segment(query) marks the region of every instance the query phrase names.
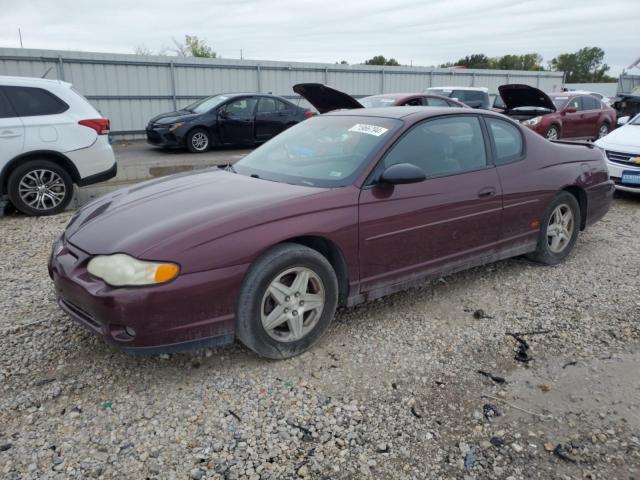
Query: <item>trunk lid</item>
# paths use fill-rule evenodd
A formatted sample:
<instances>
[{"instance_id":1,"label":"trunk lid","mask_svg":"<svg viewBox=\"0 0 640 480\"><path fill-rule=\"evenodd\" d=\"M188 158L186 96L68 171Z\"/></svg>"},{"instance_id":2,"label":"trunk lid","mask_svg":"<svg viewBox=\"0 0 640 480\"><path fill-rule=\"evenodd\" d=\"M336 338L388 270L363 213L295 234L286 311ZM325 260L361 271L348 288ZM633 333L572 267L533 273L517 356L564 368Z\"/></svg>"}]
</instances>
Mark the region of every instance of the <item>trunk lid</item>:
<instances>
[{"instance_id":1,"label":"trunk lid","mask_svg":"<svg viewBox=\"0 0 640 480\"><path fill-rule=\"evenodd\" d=\"M330 111L341 109L350 109L365 108L355 98L345 93L319 83L301 83L293 86L293 91L303 97L321 113L326 113Z\"/></svg>"}]
</instances>

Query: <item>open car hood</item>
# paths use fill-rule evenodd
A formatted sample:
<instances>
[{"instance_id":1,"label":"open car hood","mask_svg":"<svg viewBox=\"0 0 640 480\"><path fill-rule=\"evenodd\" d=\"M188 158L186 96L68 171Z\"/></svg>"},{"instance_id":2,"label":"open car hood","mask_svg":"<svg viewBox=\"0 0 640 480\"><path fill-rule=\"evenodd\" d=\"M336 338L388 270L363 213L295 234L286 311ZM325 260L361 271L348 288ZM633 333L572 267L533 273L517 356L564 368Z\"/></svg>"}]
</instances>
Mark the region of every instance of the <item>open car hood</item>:
<instances>
[{"instance_id":1,"label":"open car hood","mask_svg":"<svg viewBox=\"0 0 640 480\"><path fill-rule=\"evenodd\" d=\"M512 110L516 108L530 107L543 108L547 109L551 111L556 111L556 107L550 97L540 90L530 86L522 84L506 84L498 87L499 93L504 103L507 110Z\"/></svg>"},{"instance_id":2,"label":"open car hood","mask_svg":"<svg viewBox=\"0 0 640 480\"><path fill-rule=\"evenodd\" d=\"M341 109L348 109L365 108L355 98L345 93L319 83L301 83L293 86L293 91L304 98L322 114L331 111Z\"/></svg>"}]
</instances>

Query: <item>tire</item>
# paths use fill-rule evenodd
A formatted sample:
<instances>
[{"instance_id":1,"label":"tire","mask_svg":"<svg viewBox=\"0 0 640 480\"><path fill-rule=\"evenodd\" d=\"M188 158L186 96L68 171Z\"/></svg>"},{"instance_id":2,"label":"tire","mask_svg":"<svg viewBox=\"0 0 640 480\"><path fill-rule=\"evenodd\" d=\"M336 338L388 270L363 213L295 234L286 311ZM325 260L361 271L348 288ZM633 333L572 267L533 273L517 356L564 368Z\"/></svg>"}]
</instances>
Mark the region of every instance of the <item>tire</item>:
<instances>
[{"instance_id":1,"label":"tire","mask_svg":"<svg viewBox=\"0 0 640 480\"><path fill-rule=\"evenodd\" d=\"M580 229L581 217L581 213L579 205L575 197L568 192L563 191L557 194L552 202L547 209L543 221L541 222L540 233L536 250L527 256L532 260L547 265L556 265L565 259L571 252L574 247ZM566 225L562 233L557 226L558 224ZM570 222L565 222L567 213L570 213ZM563 216L562 220L556 216L558 211ZM554 242L558 242L554 249ZM551 233L552 228L556 233ZM558 240L559 236L563 239Z\"/></svg>"},{"instance_id":2,"label":"tire","mask_svg":"<svg viewBox=\"0 0 640 480\"><path fill-rule=\"evenodd\" d=\"M285 359L301 354L315 344L327 330L334 316L338 300L338 282L333 268L325 257L313 249L294 243L284 243L276 246L258 258L250 268L241 286L237 307L236 336L241 342L260 356L272 359ZM296 290L296 280L304 283L306 274L306 285ZM269 321L273 326L264 325Z\"/></svg>"},{"instance_id":3,"label":"tire","mask_svg":"<svg viewBox=\"0 0 640 480\"><path fill-rule=\"evenodd\" d=\"M552 125L546 130L545 134L545 138L549 139L550 140L556 140L560 139L560 130L558 126L556 125Z\"/></svg>"},{"instance_id":4,"label":"tire","mask_svg":"<svg viewBox=\"0 0 640 480\"><path fill-rule=\"evenodd\" d=\"M10 175L8 179L8 193L11 203L22 213L33 216L40 216L53 215L61 212L67 207L73 196L73 181L70 175L63 167L49 160L31 160L17 167Z\"/></svg>"},{"instance_id":5,"label":"tire","mask_svg":"<svg viewBox=\"0 0 640 480\"><path fill-rule=\"evenodd\" d=\"M609 134L610 130L610 126L606 123L604 123L599 126L598 131L596 136L596 140L600 139Z\"/></svg>"},{"instance_id":6,"label":"tire","mask_svg":"<svg viewBox=\"0 0 640 480\"><path fill-rule=\"evenodd\" d=\"M202 153L207 151L211 146L211 137L209 133L204 129L200 128L196 128L189 132L186 138L186 146L188 150L192 153Z\"/></svg>"}]
</instances>

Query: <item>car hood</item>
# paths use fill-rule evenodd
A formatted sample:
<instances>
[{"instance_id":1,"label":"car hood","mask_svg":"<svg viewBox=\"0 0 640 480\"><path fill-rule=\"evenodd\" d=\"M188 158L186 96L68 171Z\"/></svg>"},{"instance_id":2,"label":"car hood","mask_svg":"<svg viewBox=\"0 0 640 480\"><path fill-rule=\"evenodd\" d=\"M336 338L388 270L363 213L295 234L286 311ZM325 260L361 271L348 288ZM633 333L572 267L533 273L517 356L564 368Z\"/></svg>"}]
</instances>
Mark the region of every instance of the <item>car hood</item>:
<instances>
[{"instance_id":1,"label":"car hood","mask_svg":"<svg viewBox=\"0 0 640 480\"><path fill-rule=\"evenodd\" d=\"M286 215L276 208L284 202L296 202L305 197L321 193L326 189L278 183L245 176L214 168L170 176L138 184L106 195L81 209L72 219L65 232L66 239L77 247L90 254L110 254L122 252L144 259L147 252L163 252L163 246L182 251L269 220L280 215Z\"/></svg>"},{"instance_id":2,"label":"car hood","mask_svg":"<svg viewBox=\"0 0 640 480\"><path fill-rule=\"evenodd\" d=\"M547 94L536 88L522 84L506 84L498 87L499 93L505 105L506 109L511 110L516 108L529 107L535 107L544 108L548 110L556 111L556 107L551 99Z\"/></svg>"},{"instance_id":3,"label":"car hood","mask_svg":"<svg viewBox=\"0 0 640 480\"><path fill-rule=\"evenodd\" d=\"M624 151L627 149L633 150L628 153L640 153L640 125L632 125L628 124L614 130L610 133L596 142L596 145L602 148L617 151Z\"/></svg>"},{"instance_id":4,"label":"car hood","mask_svg":"<svg viewBox=\"0 0 640 480\"><path fill-rule=\"evenodd\" d=\"M345 93L319 83L301 83L293 86L293 91L303 97L321 113L326 113L330 111L341 109L348 109L365 108L355 98Z\"/></svg>"},{"instance_id":5,"label":"car hood","mask_svg":"<svg viewBox=\"0 0 640 480\"><path fill-rule=\"evenodd\" d=\"M165 125L171 124L177 122L183 121L187 121L195 117L199 116L199 114L190 112L185 110L178 110L180 111L169 112L158 115L152 118L149 123Z\"/></svg>"}]
</instances>

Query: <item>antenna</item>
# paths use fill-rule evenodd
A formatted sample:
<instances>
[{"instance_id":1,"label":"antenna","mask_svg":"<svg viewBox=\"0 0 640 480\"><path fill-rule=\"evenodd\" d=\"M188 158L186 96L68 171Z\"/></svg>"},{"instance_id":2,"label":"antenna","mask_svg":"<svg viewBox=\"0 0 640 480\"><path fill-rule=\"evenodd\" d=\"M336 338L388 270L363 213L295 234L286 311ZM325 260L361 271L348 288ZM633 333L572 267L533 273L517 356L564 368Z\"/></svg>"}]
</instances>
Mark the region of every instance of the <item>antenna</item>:
<instances>
[{"instance_id":1,"label":"antenna","mask_svg":"<svg viewBox=\"0 0 640 480\"><path fill-rule=\"evenodd\" d=\"M45 78L52 69L54 67L52 66L48 68L41 77L41 78Z\"/></svg>"},{"instance_id":2,"label":"antenna","mask_svg":"<svg viewBox=\"0 0 640 480\"><path fill-rule=\"evenodd\" d=\"M21 33L21 29L19 27L18 29L20 44L20 48L24 48L23 46L23 42Z\"/></svg>"}]
</instances>

